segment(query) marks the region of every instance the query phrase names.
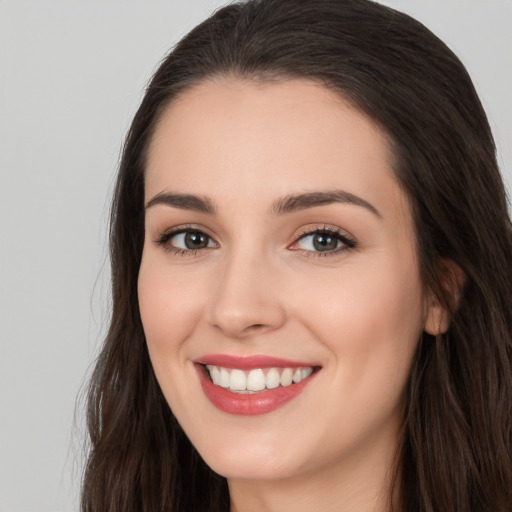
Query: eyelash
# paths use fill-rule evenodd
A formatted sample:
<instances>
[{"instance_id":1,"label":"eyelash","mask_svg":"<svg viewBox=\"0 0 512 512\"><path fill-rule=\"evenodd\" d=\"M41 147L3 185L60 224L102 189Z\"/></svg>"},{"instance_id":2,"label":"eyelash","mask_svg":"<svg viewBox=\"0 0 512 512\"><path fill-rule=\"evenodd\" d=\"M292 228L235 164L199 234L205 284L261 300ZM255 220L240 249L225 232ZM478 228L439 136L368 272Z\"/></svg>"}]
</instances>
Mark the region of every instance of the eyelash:
<instances>
[{"instance_id":1,"label":"eyelash","mask_svg":"<svg viewBox=\"0 0 512 512\"><path fill-rule=\"evenodd\" d=\"M158 237L155 241L156 244L164 248L164 250L178 256L190 257L197 256L199 251L204 249L185 249L173 246L169 243L172 238L180 234L195 233L206 236L210 240L214 239L211 237L202 230L191 226L184 226L173 230L165 232Z\"/></svg>"},{"instance_id":2,"label":"eyelash","mask_svg":"<svg viewBox=\"0 0 512 512\"><path fill-rule=\"evenodd\" d=\"M296 239L292 246L297 244L302 240L310 236L321 235L326 235L335 239L343 244L342 246L333 250L323 251L318 251L295 249L293 249L301 252L308 257L327 257L339 255L339 254L348 250L352 250L356 248L357 244L356 240L344 233L339 229L326 226L321 227L323 228L308 229L304 230Z\"/></svg>"},{"instance_id":3,"label":"eyelash","mask_svg":"<svg viewBox=\"0 0 512 512\"><path fill-rule=\"evenodd\" d=\"M323 251L319 251L300 249L290 249L301 253L308 257L325 257L334 256L346 251L355 249L358 243L352 238L348 236L340 230L326 226L321 227L323 228L307 229L300 233L290 247L292 247L309 236L322 235L326 235L335 239L343 244L342 246L333 250ZM202 235L213 241L213 238L200 229L190 226L185 226L164 233L155 240L156 244L163 247L167 251L177 256L190 257L197 256L199 252L209 248L208 247L200 249L185 249L173 246L169 243L172 238L180 234L195 233Z\"/></svg>"}]
</instances>

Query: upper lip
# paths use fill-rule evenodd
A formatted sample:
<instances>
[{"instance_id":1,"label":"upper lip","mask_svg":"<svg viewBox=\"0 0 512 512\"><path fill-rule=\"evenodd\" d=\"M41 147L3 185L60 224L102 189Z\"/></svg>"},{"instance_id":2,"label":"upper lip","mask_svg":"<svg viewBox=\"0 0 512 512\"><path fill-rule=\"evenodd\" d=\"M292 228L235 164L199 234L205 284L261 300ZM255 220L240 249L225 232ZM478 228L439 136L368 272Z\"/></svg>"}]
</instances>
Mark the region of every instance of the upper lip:
<instances>
[{"instance_id":1,"label":"upper lip","mask_svg":"<svg viewBox=\"0 0 512 512\"><path fill-rule=\"evenodd\" d=\"M218 366L227 368L247 370L263 368L278 367L314 367L320 365L309 362L304 362L288 360L265 355L241 356L236 356L224 354L208 354L195 359L193 362L198 364Z\"/></svg>"}]
</instances>

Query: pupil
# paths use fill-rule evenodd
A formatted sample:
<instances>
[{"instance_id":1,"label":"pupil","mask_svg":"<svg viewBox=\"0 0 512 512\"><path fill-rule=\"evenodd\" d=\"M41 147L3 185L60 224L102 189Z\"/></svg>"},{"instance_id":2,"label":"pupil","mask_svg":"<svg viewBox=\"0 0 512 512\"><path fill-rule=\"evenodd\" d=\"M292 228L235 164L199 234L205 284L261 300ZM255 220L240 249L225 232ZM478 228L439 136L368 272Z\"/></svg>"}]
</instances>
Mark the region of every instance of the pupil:
<instances>
[{"instance_id":1,"label":"pupil","mask_svg":"<svg viewBox=\"0 0 512 512\"><path fill-rule=\"evenodd\" d=\"M337 244L338 240L332 236L321 234L317 234L313 239L313 245L317 251L322 251L333 250L337 248Z\"/></svg>"},{"instance_id":2,"label":"pupil","mask_svg":"<svg viewBox=\"0 0 512 512\"><path fill-rule=\"evenodd\" d=\"M207 247L208 241L207 237L203 234L198 232L190 232L185 235L185 244L188 249L199 249Z\"/></svg>"}]
</instances>

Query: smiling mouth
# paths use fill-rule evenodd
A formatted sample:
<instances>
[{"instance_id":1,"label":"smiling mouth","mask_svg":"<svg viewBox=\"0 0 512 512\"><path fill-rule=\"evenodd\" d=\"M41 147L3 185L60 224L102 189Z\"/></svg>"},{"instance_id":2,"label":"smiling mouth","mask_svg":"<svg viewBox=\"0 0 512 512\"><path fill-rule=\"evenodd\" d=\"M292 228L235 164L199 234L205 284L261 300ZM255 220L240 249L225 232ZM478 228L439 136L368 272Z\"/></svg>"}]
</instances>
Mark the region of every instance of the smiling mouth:
<instances>
[{"instance_id":1,"label":"smiling mouth","mask_svg":"<svg viewBox=\"0 0 512 512\"><path fill-rule=\"evenodd\" d=\"M202 389L206 397L215 407L225 413L241 416L252 416L270 413L280 408L299 397L319 373L322 367L317 365L309 365L304 362L293 361L262 355L240 357L223 354L209 354L194 361Z\"/></svg>"},{"instance_id":2,"label":"smiling mouth","mask_svg":"<svg viewBox=\"0 0 512 512\"><path fill-rule=\"evenodd\" d=\"M202 366L204 366L206 375L214 385L225 389L233 393L242 394L252 394L264 392L281 388L286 388L299 383L309 378L320 367L276 367L262 368L247 370L228 368L215 365L207 364Z\"/></svg>"}]
</instances>

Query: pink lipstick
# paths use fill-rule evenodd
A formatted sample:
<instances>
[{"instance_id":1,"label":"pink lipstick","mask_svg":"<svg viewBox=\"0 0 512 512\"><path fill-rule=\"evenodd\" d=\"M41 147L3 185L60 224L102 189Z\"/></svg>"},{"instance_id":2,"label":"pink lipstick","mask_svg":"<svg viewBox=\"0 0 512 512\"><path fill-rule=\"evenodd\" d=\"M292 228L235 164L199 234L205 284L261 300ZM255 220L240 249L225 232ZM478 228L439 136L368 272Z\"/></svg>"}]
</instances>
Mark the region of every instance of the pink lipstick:
<instances>
[{"instance_id":1,"label":"pink lipstick","mask_svg":"<svg viewBox=\"0 0 512 512\"><path fill-rule=\"evenodd\" d=\"M272 412L298 396L312 380L320 367L309 362L302 362L286 360L267 356L255 356L241 357L216 354L202 357L194 361L204 393L214 406L226 413L238 415L257 415Z\"/></svg>"}]
</instances>

